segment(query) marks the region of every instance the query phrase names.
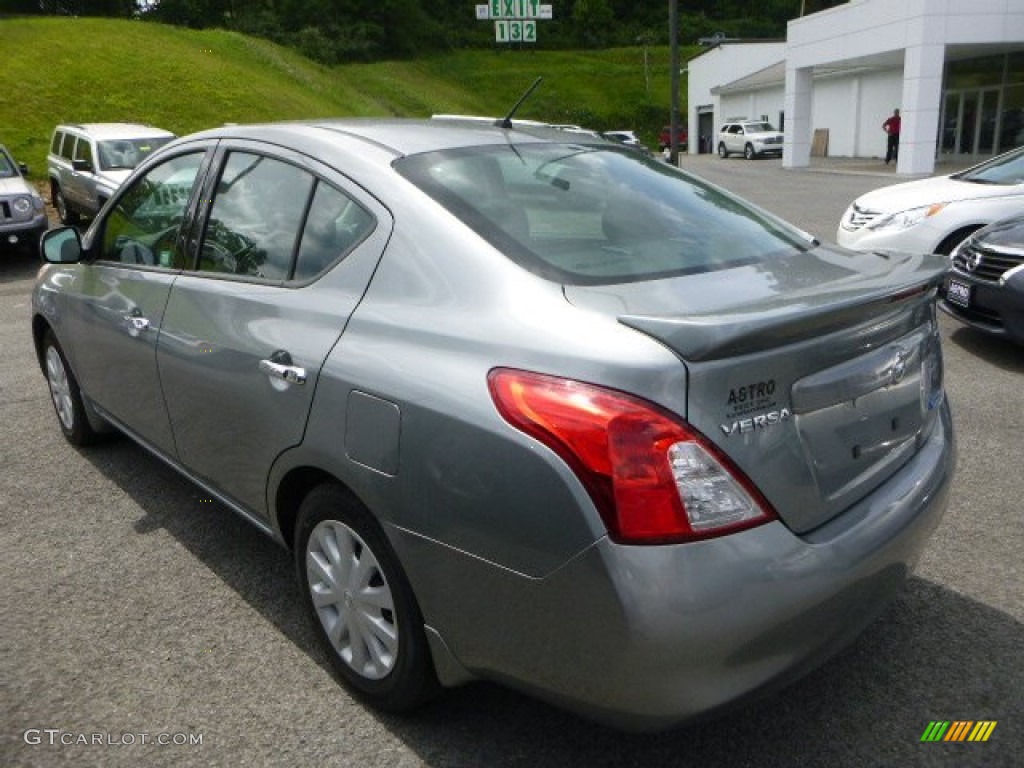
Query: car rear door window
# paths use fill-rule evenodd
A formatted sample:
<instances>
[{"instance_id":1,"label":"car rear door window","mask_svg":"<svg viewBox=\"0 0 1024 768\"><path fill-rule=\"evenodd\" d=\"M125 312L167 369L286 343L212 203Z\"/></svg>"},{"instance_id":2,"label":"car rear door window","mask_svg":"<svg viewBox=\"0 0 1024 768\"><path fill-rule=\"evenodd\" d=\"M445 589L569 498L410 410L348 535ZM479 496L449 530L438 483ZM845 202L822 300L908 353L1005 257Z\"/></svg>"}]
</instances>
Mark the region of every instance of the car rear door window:
<instances>
[{"instance_id":1,"label":"car rear door window","mask_svg":"<svg viewBox=\"0 0 1024 768\"><path fill-rule=\"evenodd\" d=\"M63 139L60 150L60 156L71 162L74 152L76 137L70 134L63 134Z\"/></svg>"},{"instance_id":2,"label":"car rear door window","mask_svg":"<svg viewBox=\"0 0 1024 768\"><path fill-rule=\"evenodd\" d=\"M316 179L306 171L283 161L259 154L244 152L232 152L228 155L215 190L211 210L200 252L199 271L249 277L279 282L288 279L292 272L296 248L304 217Z\"/></svg>"},{"instance_id":3,"label":"car rear door window","mask_svg":"<svg viewBox=\"0 0 1024 768\"><path fill-rule=\"evenodd\" d=\"M202 151L177 156L153 168L132 183L116 200L113 208L104 223L99 260L135 265L181 269L186 265L186 257L177 236L186 212L203 158Z\"/></svg>"}]
</instances>

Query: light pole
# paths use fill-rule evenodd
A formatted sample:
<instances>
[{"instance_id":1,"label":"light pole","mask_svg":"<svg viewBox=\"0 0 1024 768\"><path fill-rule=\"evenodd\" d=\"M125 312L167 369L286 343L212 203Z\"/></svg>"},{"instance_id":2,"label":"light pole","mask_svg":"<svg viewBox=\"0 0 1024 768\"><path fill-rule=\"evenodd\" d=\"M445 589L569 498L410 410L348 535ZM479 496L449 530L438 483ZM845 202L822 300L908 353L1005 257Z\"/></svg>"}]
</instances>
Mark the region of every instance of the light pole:
<instances>
[{"instance_id":1,"label":"light pole","mask_svg":"<svg viewBox=\"0 0 1024 768\"><path fill-rule=\"evenodd\" d=\"M671 102L670 125L670 161L672 165L678 166L679 100L680 60L678 34L679 33L678 0L669 0L669 7L670 47L671 53Z\"/></svg>"},{"instance_id":2,"label":"light pole","mask_svg":"<svg viewBox=\"0 0 1024 768\"><path fill-rule=\"evenodd\" d=\"M650 94L650 85L649 64L648 45L652 42L653 36L649 31L646 31L636 38L636 42L642 45L643 49L644 78L645 80L645 91L648 97Z\"/></svg>"}]
</instances>

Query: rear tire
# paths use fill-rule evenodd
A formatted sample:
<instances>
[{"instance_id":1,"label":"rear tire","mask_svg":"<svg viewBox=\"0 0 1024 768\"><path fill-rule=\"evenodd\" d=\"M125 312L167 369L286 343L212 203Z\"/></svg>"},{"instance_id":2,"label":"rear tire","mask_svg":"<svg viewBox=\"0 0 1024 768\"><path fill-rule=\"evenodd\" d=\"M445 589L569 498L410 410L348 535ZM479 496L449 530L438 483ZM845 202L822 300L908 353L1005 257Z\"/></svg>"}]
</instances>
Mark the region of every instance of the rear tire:
<instances>
[{"instance_id":1,"label":"rear tire","mask_svg":"<svg viewBox=\"0 0 1024 768\"><path fill-rule=\"evenodd\" d=\"M300 505L295 537L295 562L304 602L316 635L336 671L349 689L372 706L390 712L405 712L420 706L436 694L438 686L418 604L393 549L374 518L345 488L329 482L312 490Z\"/></svg>"},{"instance_id":2,"label":"rear tire","mask_svg":"<svg viewBox=\"0 0 1024 768\"><path fill-rule=\"evenodd\" d=\"M52 331L47 331L43 340L43 360L50 394L58 419L58 423L65 438L73 445L82 446L94 442L98 436L89 422L79 387L63 352Z\"/></svg>"},{"instance_id":3,"label":"rear tire","mask_svg":"<svg viewBox=\"0 0 1024 768\"><path fill-rule=\"evenodd\" d=\"M744 149L744 157L748 160L752 160L756 159L756 154L752 145L748 143Z\"/></svg>"},{"instance_id":4,"label":"rear tire","mask_svg":"<svg viewBox=\"0 0 1024 768\"><path fill-rule=\"evenodd\" d=\"M728 158L729 154L724 144L724 142L720 142L718 146L718 153L719 157L723 159Z\"/></svg>"}]
</instances>

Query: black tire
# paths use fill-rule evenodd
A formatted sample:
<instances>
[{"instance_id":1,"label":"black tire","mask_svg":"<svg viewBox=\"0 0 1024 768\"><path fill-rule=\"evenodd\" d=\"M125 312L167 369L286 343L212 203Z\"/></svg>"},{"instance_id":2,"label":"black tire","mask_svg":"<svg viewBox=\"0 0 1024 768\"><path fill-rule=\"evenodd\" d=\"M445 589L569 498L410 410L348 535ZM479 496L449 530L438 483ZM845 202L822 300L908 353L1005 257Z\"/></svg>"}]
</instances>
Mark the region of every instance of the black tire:
<instances>
[{"instance_id":1,"label":"black tire","mask_svg":"<svg viewBox=\"0 0 1024 768\"><path fill-rule=\"evenodd\" d=\"M720 142L718 145L718 153L719 157L723 159L728 158L729 154L725 146L724 142Z\"/></svg>"},{"instance_id":2,"label":"black tire","mask_svg":"<svg viewBox=\"0 0 1024 768\"><path fill-rule=\"evenodd\" d=\"M54 183L51 187L51 194L52 202L57 211L61 223L67 225L73 225L78 223L80 219L80 215L69 206L63 194L63 192L59 184Z\"/></svg>"},{"instance_id":3,"label":"black tire","mask_svg":"<svg viewBox=\"0 0 1024 768\"><path fill-rule=\"evenodd\" d=\"M86 413L79 386L63 352L52 331L47 331L43 340L43 364L51 399L54 405L59 425L64 436L72 445L81 446L94 442L98 435L89 422Z\"/></svg>"},{"instance_id":4,"label":"black tire","mask_svg":"<svg viewBox=\"0 0 1024 768\"><path fill-rule=\"evenodd\" d=\"M744 148L744 157L748 160L754 160L757 156L752 145L748 143Z\"/></svg>"},{"instance_id":5,"label":"black tire","mask_svg":"<svg viewBox=\"0 0 1024 768\"><path fill-rule=\"evenodd\" d=\"M975 226L963 228L952 233L945 238L937 247L935 253L949 256L957 245L958 245L981 227Z\"/></svg>"},{"instance_id":6,"label":"black tire","mask_svg":"<svg viewBox=\"0 0 1024 768\"><path fill-rule=\"evenodd\" d=\"M424 630L422 616L406 576L388 540L371 514L342 486L330 483L312 489L300 506L295 536L295 562L304 603L318 639L347 688L371 705L388 712L405 712L420 706L434 696L439 688ZM329 630L343 620L342 627L333 641ZM319 608L312 599L315 591L322 599ZM351 582L354 573L365 575L356 582ZM335 591L337 600L323 600ZM348 574L340 573L348 564ZM350 568L357 561L361 567Z\"/></svg>"}]
</instances>

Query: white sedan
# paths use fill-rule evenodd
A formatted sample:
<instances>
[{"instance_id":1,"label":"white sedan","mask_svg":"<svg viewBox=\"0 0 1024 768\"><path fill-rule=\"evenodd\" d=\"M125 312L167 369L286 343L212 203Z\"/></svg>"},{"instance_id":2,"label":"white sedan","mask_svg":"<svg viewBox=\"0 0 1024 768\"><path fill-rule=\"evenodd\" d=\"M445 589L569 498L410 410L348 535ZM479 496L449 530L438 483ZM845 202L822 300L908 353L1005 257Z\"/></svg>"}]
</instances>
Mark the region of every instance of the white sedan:
<instances>
[{"instance_id":1,"label":"white sedan","mask_svg":"<svg viewBox=\"0 0 1024 768\"><path fill-rule=\"evenodd\" d=\"M990 223L1024 212L1024 146L1003 154L959 173L893 185L872 191L855 200L842 216L837 233L837 243L857 251L892 250L948 254L972 232Z\"/></svg>"}]
</instances>

